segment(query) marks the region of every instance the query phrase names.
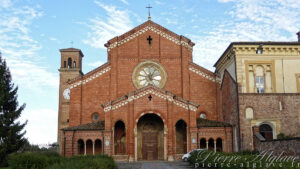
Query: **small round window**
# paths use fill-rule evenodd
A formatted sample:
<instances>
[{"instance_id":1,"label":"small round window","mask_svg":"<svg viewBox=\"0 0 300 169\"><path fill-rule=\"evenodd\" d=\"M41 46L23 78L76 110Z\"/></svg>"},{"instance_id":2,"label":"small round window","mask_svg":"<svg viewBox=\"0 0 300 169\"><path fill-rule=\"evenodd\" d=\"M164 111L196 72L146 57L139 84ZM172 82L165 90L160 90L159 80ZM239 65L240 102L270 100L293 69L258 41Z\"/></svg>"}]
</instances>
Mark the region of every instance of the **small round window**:
<instances>
[{"instance_id":1,"label":"small round window","mask_svg":"<svg viewBox=\"0 0 300 169\"><path fill-rule=\"evenodd\" d=\"M93 119L93 121L98 121L99 119L99 115L96 113L94 113L92 117Z\"/></svg>"},{"instance_id":2,"label":"small round window","mask_svg":"<svg viewBox=\"0 0 300 169\"><path fill-rule=\"evenodd\" d=\"M200 116L200 118L205 119L207 118L205 113L201 113Z\"/></svg>"}]
</instances>

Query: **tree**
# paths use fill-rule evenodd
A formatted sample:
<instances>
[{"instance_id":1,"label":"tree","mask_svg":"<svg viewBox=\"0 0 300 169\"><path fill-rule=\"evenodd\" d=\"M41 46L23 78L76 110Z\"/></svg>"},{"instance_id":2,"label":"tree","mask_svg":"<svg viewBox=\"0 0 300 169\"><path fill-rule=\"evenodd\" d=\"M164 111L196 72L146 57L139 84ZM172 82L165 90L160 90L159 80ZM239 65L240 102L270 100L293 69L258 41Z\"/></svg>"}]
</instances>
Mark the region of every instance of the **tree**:
<instances>
[{"instance_id":1,"label":"tree","mask_svg":"<svg viewBox=\"0 0 300 169\"><path fill-rule=\"evenodd\" d=\"M23 130L28 121L22 124L20 122L16 121L20 116L25 107L25 103L19 107L17 99L17 93L18 87L14 87L9 69L6 64L6 60L2 60L1 52L0 54L0 166L4 166L7 165L7 158L8 154L18 151L23 145L26 141L24 137L23 137L26 131Z\"/></svg>"}]
</instances>

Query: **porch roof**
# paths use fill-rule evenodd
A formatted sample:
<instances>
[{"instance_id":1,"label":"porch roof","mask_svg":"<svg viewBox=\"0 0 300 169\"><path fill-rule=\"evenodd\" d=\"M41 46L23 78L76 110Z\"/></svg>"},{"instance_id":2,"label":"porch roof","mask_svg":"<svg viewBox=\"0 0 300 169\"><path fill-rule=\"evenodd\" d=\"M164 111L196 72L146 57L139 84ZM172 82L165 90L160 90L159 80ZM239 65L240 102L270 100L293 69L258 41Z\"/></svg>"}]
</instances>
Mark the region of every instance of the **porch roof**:
<instances>
[{"instance_id":1,"label":"porch roof","mask_svg":"<svg viewBox=\"0 0 300 169\"><path fill-rule=\"evenodd\" d=\"M98 122L89 123L76 126L68 127L61 129L64 131L68 131L83 130L104 130L105 128L105 121L96 121Z\"/></svg>"},{"instance_id":2,"label":"porch roof","mask_svg":"<svg viewBox=\"0 0 300 169\"><path fill-rule=\"evenodd\" d=\"M197 118L197 128L206 127L232 127L232 125L228 123L219 121L209 120L201 118Z\"/></svg>"}]
</instances>

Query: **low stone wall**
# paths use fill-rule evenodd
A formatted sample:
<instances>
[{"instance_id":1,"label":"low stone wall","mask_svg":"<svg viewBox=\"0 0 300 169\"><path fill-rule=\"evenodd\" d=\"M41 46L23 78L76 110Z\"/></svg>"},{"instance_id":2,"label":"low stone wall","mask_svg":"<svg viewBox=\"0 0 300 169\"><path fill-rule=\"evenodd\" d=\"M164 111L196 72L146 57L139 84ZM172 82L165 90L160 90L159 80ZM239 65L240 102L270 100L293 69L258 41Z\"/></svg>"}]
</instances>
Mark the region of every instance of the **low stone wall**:
<instances>
[{"instance_id":1,"label":"low stone wall","mask_svg":"<svg viewBox=\"0 0 300 169\"><path fill-rule=\"evenodd\" d=\"M269 150L273 151L274 154L272 155L280 155L283 151L283 155L286 156L298 156L299 161L300 159L300 137L296 137L298 138L284 139L280 139L268 141L262 141L258 143L258 148L259 152Z\"/></svg>"}]
</instances>

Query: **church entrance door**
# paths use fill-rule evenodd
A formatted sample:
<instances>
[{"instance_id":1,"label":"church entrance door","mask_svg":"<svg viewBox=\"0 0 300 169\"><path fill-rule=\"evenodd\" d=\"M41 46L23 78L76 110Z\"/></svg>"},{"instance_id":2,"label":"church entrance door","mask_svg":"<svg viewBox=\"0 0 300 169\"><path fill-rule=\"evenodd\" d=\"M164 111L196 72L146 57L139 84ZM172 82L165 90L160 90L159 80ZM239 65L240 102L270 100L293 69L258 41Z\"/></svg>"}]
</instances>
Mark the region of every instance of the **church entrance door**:
<instances>
[{"instance_id":1,"label":"church entrance door","mask_svg":"<svg viewBox=\"0 0 300 169\"><path fill-rule=\"evenodd\" d=\"M164 141L163 132L164 126L163 122L160 117L154 114L146 114L139 119L138 124L138 133L137 137L138 143L137 142L138 158L140 160L163 160L164 158Z\"/></svg>"},{"instance_id":2,"label":"church entrance door","mask_svg":"<svg viewBox=\"0 0 300 169\"><path fill-rule=\"evenodd\" d=\"M158 144L157 136L157 132L143 132L143 143L142 148L143 156L143 160L157 160L158 158L158 148L157 144Z\"/></svg>"}]
</instances>

